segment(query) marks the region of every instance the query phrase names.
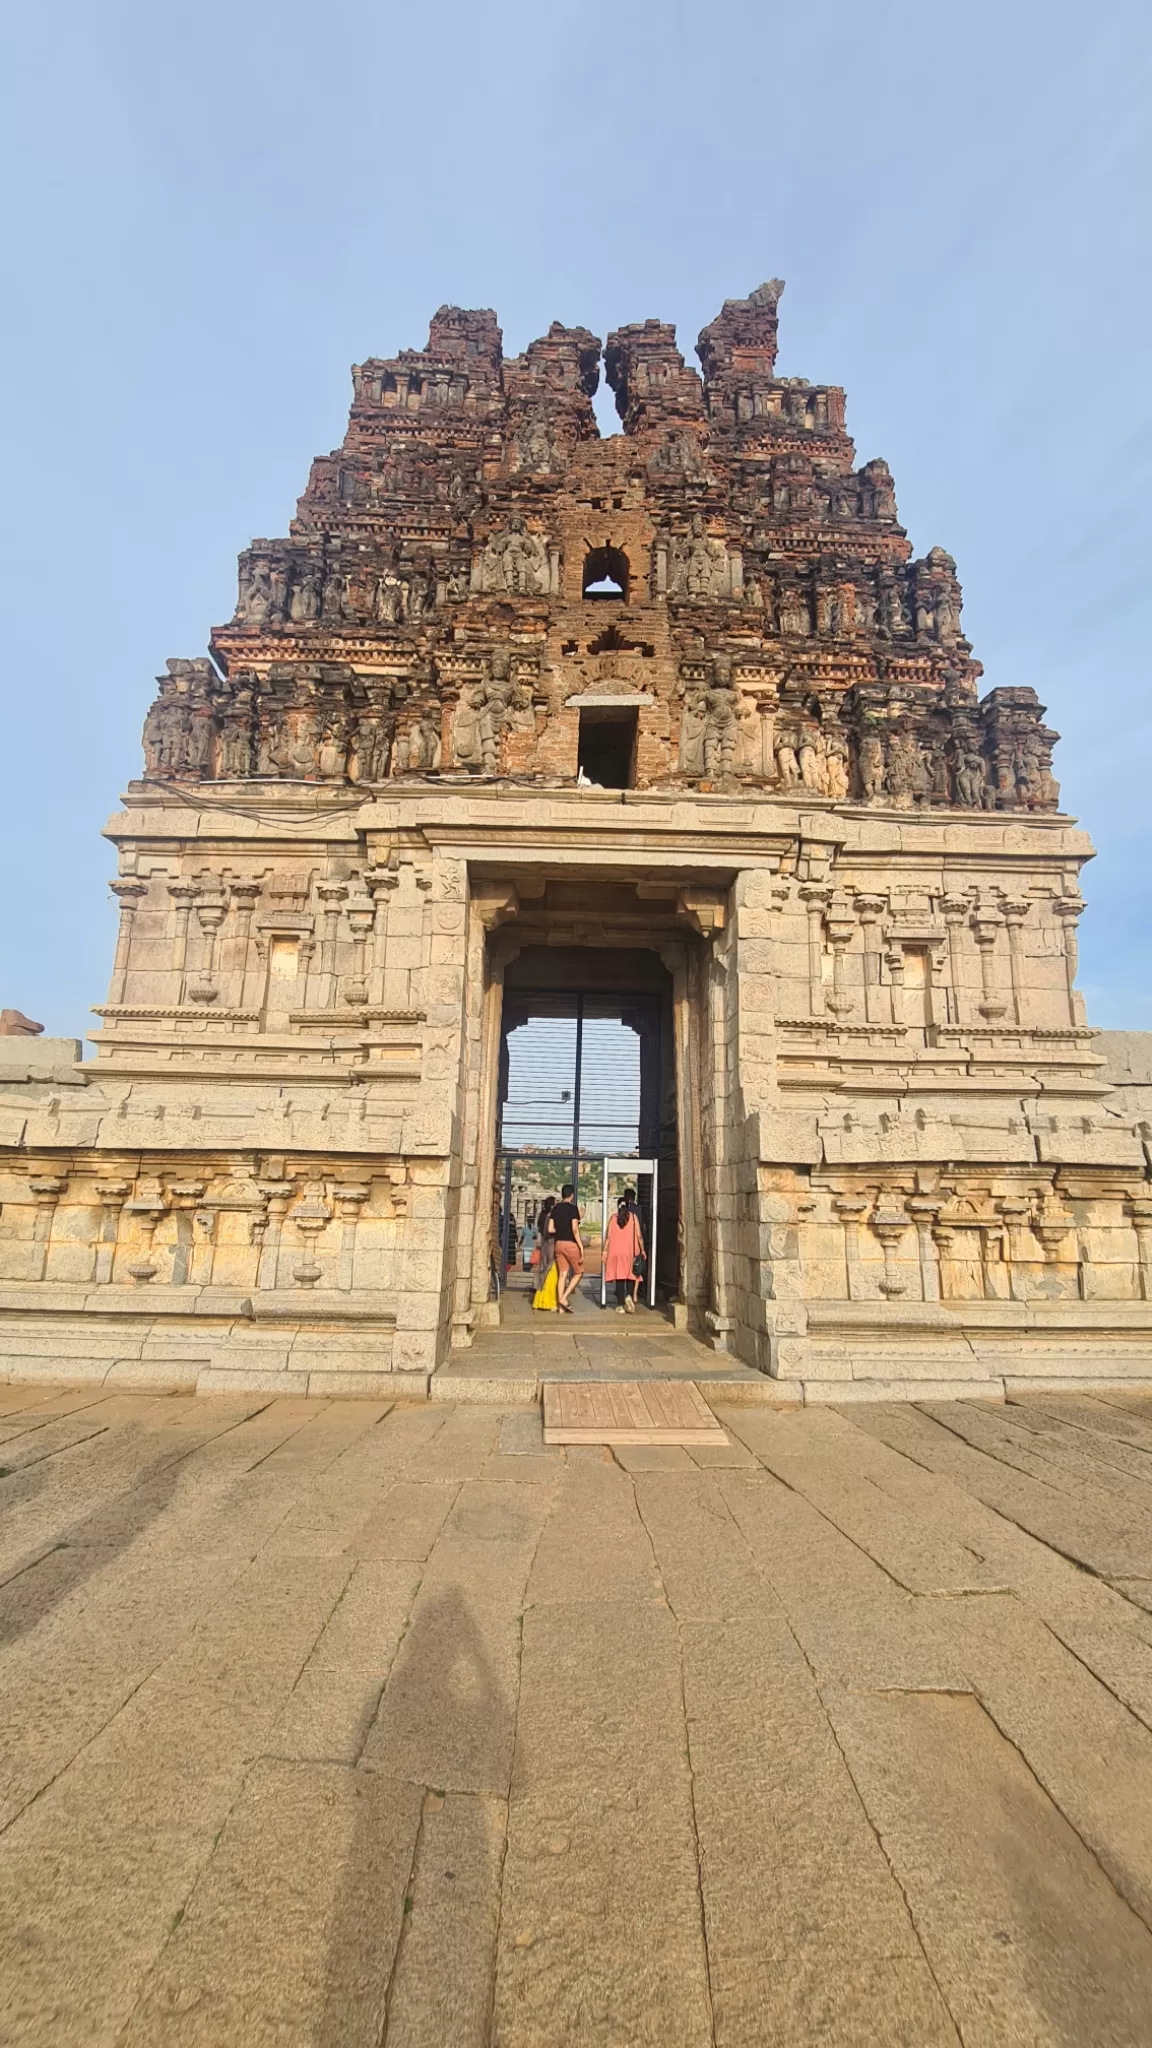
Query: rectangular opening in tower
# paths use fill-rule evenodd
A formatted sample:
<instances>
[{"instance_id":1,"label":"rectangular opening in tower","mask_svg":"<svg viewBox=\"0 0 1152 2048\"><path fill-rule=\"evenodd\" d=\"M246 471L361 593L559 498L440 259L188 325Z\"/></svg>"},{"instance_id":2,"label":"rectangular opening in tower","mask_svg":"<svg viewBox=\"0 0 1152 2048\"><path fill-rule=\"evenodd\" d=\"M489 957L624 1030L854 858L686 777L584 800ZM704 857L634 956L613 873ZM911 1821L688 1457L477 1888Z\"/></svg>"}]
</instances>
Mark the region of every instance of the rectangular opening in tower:
<instances>
[{"instance_id":1,"label":"rectangular opening in tower","mask_svg":"<svg viewBox=\"0 0 1152 2048\"><path fill-rule=\"evenodd\" d=\"M638 713L635 708L598 707L580 711L578 766L580 778L593 785L609 789L632 788L634 781Z\"/></svg>"}]
</instances>

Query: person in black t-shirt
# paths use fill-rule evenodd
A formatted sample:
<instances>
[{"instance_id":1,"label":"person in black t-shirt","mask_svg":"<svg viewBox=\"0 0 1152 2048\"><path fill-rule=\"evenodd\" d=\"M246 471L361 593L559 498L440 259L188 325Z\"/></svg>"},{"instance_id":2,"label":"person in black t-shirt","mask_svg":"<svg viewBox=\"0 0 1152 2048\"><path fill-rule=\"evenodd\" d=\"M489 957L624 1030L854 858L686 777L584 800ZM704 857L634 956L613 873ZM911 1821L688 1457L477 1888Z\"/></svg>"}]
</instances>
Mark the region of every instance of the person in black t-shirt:
<instances>
[{"instance_id":1,"label":"person in black t-shirt","mask_svg":"<svg viewBox=\"0 0 1152 2048\"><path fill-rule=\"evenodd\" d=\"M584 1273L584 1252L580 1231L580 1212L574 1200L574 1187L565 1183L561 1190L561 1199L551 1211L550 1232L554 1242L558 1284L557 1305L560 1312L571 1313L570 1299Z\"/></svg>"}]
</instances>

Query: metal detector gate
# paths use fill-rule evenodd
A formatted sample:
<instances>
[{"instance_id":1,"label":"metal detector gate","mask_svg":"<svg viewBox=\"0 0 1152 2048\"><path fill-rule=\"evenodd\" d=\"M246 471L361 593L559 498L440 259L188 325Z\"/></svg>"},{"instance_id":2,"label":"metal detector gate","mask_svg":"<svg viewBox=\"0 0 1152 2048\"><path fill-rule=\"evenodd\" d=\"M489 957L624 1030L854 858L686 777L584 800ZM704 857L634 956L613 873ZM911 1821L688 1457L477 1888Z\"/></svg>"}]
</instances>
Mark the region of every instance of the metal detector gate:
<instances>
[{"instance_id":1,"label":"metal detector gate","mask_svg":"<svg viewBox=\"0 0 1152 2048\"><path fill-rule=\"evenodd\" d=\"M655 1306L658 1165L656 1159L604 1157L602 1165L602 1209L600 1303L603 1308L607 1301L607 1283L604 1269L609 1217L609 1178L616 1175L626 1177L630 1180L650 1179L649 1222L645 1234L647 1257L647 1279L645 1293L650 1309Z\"/></svg>"}]
</instances>

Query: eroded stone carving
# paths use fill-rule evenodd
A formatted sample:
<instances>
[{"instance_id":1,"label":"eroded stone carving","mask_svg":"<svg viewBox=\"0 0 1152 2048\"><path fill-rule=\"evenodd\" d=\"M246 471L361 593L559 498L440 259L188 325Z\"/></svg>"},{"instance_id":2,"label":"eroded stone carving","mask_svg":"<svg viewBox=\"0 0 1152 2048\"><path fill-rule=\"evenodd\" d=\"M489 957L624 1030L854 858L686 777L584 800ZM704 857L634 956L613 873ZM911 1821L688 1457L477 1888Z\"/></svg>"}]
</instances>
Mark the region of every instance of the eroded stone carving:
<instances>
[{"instance_id":1,"label":"eroded stone carving","mask_svg":"<svg viewBox=\"0 0 1152 2048\"><path fill-rule=\"evenodd\" d=\"M487 544L478 561L478 586L483 592L522 596L544 595L548 590L550 577L546 542L537 534L529 531L522 515L513 514L505 531L494 536Z\"/></svg>"}]
</instances>

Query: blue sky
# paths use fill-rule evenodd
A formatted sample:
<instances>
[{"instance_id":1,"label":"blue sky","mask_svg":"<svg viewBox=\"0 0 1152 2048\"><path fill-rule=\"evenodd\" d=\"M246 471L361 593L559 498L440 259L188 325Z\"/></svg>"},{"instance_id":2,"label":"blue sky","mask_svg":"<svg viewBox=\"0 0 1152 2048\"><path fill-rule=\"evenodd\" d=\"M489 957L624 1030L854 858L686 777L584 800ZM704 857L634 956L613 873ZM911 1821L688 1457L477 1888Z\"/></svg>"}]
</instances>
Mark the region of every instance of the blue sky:
<instances>
[{"instance_id":1,"label":"blue sky","mask_svg":"<svg viewBox=\"0 0 1152 2048\"><path fill-rule=\"evenodd\" d=\"M424 343L429 315L442 301L497 308L510 352L560 319L596 330L652 315L676 321L685 353L724 299L783 275L780 373L845 384L859 457L886 456L916 552L940 543L956 555L985 686L1033 684L1064 736L1056 771L1100 852L1086 874L1081 976L1094 1022L1152 1029L1148 633L1152 511L1152 410L1148 374L1152 12L1130 0L927 7L733 0L721 10L630 0L598 13L509 0L419 9L352 0L160 7L127 0L33 8L24 0L0 28L7 317L0 326L4 435L5 790L0 812L0 1004L18 1005L55 1032L81 1034L107 987L115 923L105 887L114 859L98 832L139 763L139 728L165 657L197 655L234 602L235 555L251 536L284 533L312 458L341 439L352 361Z\"/></svg>"}]
</instances>

